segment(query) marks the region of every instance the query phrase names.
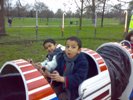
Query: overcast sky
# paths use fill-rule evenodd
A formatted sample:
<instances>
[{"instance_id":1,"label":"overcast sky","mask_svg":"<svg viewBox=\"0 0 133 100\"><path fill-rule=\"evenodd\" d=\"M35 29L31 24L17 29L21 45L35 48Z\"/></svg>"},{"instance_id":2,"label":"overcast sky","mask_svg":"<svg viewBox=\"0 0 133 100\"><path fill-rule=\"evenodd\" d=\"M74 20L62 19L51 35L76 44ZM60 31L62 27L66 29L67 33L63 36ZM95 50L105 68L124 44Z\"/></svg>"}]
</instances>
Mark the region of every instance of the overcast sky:
<instances>
[{"instance_id":1,"label":"overcast sky","mask_svg":"<svg viewBox=\"0 0 133 100\"><path fill-rule=\"evenodd\" d=\"M49 8L51 10L55 12L60 8L63 10L67 10L65 11L72 10L70 11L75 12L77 8L76 4L75 4L74 0L20 0L22 4L22 5L28 3L31 5L32 3L32 5L36 2L34 1L40 2L44 2ZM118 3L117 0L110 0L110 3L113 4L117 4ZM120 1L127 2L132 0L118 0ZM80 0L76 0L79 1L80 3ZM13 1L15 2L16 0Z\"/></svg>"},{"instance_id":2,"label":"overcast sky","mask_svg":"<svg viewBox=\"0 0 133 100\"><path fill-rule=\"evenodd\" d=\"M35 2L35 1L40 2L44 2L44 4L46 4L50 10L54 11L55 13L60 7L62 10L66 10L66 11L70 10L74 12L75 12L77 8L76 7L76 3L75 5L74 0L20 0L22 4L22 5L28 3L33 5ZM78 1L79 1L80 0L78 0Z\"/></svg>"}]
</instances>

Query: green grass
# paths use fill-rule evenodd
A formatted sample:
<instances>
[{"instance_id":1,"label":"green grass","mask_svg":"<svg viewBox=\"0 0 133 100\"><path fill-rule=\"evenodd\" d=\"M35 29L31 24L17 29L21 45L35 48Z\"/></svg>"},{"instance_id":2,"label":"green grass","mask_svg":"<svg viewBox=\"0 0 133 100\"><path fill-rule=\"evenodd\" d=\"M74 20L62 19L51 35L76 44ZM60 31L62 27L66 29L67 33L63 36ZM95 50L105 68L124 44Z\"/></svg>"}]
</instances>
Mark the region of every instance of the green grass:
<instances>
[{"instance_id":1,"label":"green grass","mask_svg":"<svg viewBox=\"0 0 133 100\"><path fill-rule=\"evenodd\" d=\"M19 28L13 27L12 28L8 28L7 30L8 36L12 37L12 39L15 38L16 40L25 39L31 40L32 39L36 39L36 31L34 27L23 27ZM102 28L101 27L97 27L96 30L96 37L101 38L108 38L108 39L112 38L121 39L123 34L123 26L121 25L117 26L106 26ZM64 37L67 37L72 35L76 35L82 38L93 37L94 37L94 27L90 26L91 27L85 26L83 26L82 30L79 30L78 27L74 26L67 26L66 28L65 26L64 33ZM61 29L60 27L39 27L37 36L39 40L42 39L49 37L60 38L62 38ZM2 41L1 39L0 42Z\"/></svg>"},{"instance_id":2,"label":"green grass","mask_svg":"<svg viewBox=\"0 0 133 100\"><path fill-rule=\"evenodd\" d=\"M124 25L120 25L118 20L114 19L105 19L104 22L104 26L102 29L100 26L100 19L98 19L98 24L96 30L96 34L93 33L95 33L95 29L90 19L83 19L83 25L82 30L79 30L79 26L74 23L71 26L70 23L70 19L65 19L65 23L64 34L62 38L61 27L61 19L49 19L49 24L47 25L46 19L39 19L39 24L38 33L36 34L35 22L35 18L23 18L25 19L14 18L13 21L12 27L8 27L7 22L8 21L5 22L6 26L6 31L7 35L5 36L0 37L0 67L7 61L17 59L22 59L20 58L26 59L31 58L35 61L40 61L44 60L46 53L42 46L43 40L50 37L53 38L59 43L64 45L65 41L66 38L73 35L80 37L83 43L83 47L89 48L95 50L102 44L107 42L118 41L122 40L123 39L123 35ZM75 18L71 18L71 20L74 22L79 20Z\"/></svg>"}]
</instances>

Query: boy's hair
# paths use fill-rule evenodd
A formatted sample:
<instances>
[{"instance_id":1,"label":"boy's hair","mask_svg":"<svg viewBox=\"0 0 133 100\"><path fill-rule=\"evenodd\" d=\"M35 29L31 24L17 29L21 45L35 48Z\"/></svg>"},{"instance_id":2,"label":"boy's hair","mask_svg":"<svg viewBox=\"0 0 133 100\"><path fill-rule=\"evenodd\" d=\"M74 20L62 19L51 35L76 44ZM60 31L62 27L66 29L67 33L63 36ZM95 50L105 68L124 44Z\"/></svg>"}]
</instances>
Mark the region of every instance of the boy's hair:
<instances>
[{"instance_id":1,"label":"boy's hair","mask_svg":"<svg viewBox=\"0 0 133 100\"><path fill-rule=\"evenodd\" d=\"M76 41L80 49L82 47L82 43L80 39L79 38L75 36L70 36L72 37L69 37L65 40L68 41L66 40Z\"/></svg>"},{"instance_id":2,"label":"boy's hair","mask_svg":"<svg viewBox=\"0 0 133 100\"><path fill-rule=\"evenodd\" d=\"M125 40L131 41L130 38L132 35L133 37L133 30L128 33L127 34L125 38Z\"/></svg>"},{"instance_id":3,"label":"boy's hair","mask_svg":"<svg viewBox=\"0 0 133 100\"><path fill-rule=\"evenodd\" d=\"M49 42L55 45L56 45L56 41L53 39L49 38L45 40L44 39L43 46L47 43Z\"/></svg>"}]
</instances>

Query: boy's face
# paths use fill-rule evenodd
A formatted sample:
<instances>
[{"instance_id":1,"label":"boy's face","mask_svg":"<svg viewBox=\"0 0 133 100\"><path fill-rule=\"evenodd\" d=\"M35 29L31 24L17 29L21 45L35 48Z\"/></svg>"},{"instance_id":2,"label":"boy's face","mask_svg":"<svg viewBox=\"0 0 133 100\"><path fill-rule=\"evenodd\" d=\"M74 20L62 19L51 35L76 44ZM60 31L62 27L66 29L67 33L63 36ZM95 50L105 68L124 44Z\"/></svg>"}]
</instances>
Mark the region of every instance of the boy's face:
<instances>
[{"instance_id":1,"label":"boy's face","mask_svg":"<svg viewBox=\"0 0 133 100\"><path fill-rule=\"evenodd\" d=\"M73 58L78 54L80 53L81 49L79 47L77 42L75 41L68 40L67 39L66 44L65 52L68 58Z\"/></svg>"},{"instance_id":2,"label":"boy's face","mask_svg":"<svg viewBox=\"0 0 133 100\"><path fill-rule=\"evenodd\" d=\"M52 53L56 48L56 45L52 44L54 43L49 42L45 43L44 48L45 49L46 49L48 53Z\"/></svg>"}]
</instances>

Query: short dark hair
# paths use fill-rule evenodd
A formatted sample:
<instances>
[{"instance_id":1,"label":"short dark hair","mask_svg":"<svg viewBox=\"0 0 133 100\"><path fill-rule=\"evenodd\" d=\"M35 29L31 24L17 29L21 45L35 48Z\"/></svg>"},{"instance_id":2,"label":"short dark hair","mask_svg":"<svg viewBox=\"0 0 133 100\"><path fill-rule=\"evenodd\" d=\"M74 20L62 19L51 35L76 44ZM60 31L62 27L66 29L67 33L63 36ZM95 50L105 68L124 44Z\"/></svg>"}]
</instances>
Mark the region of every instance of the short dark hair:
<instances>
[{"instance_id":1,"label":"short dark hair","mask_svg":"<svg viewBox=\"0 0 133 100\"><path fill-rule=\"evenodd\" d=\"M80 49L82 47L82 43L80 39L79 38L75 36L70 36L72 37L69 37L65 40L68 41L66 40L76 41Z\"/></svg>"},{"instance_id":2,"label":"short dark hair","mask_svg":"<svg viewBox=\"0 0 133 100\"><path fill-rule=\"evenodd\" d=\"M55 45L56 43L57 42L53 39L49 38L45 40L44 39L43 46L45 45L45 44L49 42Z\"/></svg>"},{"instance_id":3,"label":"short dark hair","mask_svg":"<svg viewBox=\"0 0 133 100\"><path fill-rule=\"evenodd\" d=\"M133 37L133 30L128 33L127 34L125 37L125 40L131 41L130 38L132 35Z\"/></svg>"}]
</instances>

